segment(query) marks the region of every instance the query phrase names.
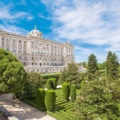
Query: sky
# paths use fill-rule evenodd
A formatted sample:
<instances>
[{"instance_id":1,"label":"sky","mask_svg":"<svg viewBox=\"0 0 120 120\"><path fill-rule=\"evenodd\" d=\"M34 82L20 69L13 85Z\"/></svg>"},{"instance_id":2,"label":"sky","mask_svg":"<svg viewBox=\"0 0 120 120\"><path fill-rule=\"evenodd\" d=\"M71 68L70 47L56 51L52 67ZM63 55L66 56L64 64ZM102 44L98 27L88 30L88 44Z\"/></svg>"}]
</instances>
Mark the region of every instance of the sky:
<instances>
[{"instance_id":1,"label":"sky","mask_svg":"<svg viewBox=\"0 0 120 120\"><path fill-rule=\"evenodd\" d=\"M88 56L92 53L96 55L98 62L102 62L106 60L107 52L110 51L117 53L118 59L120 59L120 0L0 0L0 29L11 32L19 34L27 35L30 30L34 29L35 24L36 25L38 30L42 32L45 39L48 39L59 42L66 42L70 41L70 43L74 45L74 49L75 61L78 62L88 61Z\"/></svg>"}]
</instances>

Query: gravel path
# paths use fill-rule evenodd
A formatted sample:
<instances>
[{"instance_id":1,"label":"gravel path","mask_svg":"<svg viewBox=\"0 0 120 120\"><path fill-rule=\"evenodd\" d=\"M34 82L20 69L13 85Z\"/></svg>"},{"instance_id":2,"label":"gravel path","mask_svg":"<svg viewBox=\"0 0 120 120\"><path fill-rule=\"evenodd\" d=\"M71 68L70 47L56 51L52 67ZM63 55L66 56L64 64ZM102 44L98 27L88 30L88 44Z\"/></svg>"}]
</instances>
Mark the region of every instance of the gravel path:
<instances>
[{"instance_id":1,"label":"gravel path","mask_svg":"<svg viewBox=\"0 0 120 120\"><path fill-rule=\"evenodd\" d=\"M42 112L38 110L37 109L32 107L29 105L22 102L18 100L14 100L10 101L0 101L0 109L6 113L9 119L10 120L57 120L51 117L51 116L45 114L47 113L43 112Z\"/></svg>"}]
</instances>

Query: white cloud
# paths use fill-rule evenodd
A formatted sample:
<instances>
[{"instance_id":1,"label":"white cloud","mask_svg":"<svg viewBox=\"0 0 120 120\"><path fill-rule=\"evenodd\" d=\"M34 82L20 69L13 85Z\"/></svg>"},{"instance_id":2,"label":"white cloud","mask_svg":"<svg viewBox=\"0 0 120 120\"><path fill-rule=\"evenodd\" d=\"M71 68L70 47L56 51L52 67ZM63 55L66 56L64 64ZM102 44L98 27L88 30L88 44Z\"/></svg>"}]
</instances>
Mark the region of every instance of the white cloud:
<instances>
[{"instance_id":1,"label":"white cloud","mask_svg":"<svg viewBox=\"0 0 120 120\"><path fill-rule=\"evenodd\" d=\"M6 5L1 2L0 3L0 19L3 23L4 24L0 24L0 29L2 29L2 30L18 34L27 34L28 31L23 28L19 27L14 25L14 23L18 22L19 24L19 21L25 18L28 20L29 20L33 19L32 15L28 13L22 11L18 12L16 11L12 11L12 9L14 5L12 3L8 5ZM21 2L25 2L24 0Z\"/></svg>"},{"instance_id":2,"label":"white cloud","mask_svg":"<svg viewBox=\"0 0 120 120\"><path fill-rule=\"evenodd\" d=\"M95 2L96 1L80 0L55 0L51 3L50 4L51 0L42 0L44 4L48 7L48 9L52 14L53 12L53 26L51 27L53 31L53 33L57 33L56 34L59 39L64 39L71 40L76 46L76 40L78 44L79 43L80 43L98 46L103 53L99 53L96 46L94 50L98 56L98 57L102 59L106 57L104 53L108 50L110 50L114 51L119 50L120 46L120 0L107 0ZM84 50L85 55L87 55L87 50L82 48L83 52ZM81 51L80 54L82 54ZM76 56L78 59L77 55Z\"/></svg>"},{"instance_id":3,"label":"white cloud","mask_svg":"<svg viewBox=\"0 0 120 120\"><path fill-rule=\"evenodd\" d=\"M73 3L71 0L72 8L71 5L66 5L68 1L67 0L63 0L53 1L51 5L50 3L49 4L50 0L45 0L47 1L43 1L43 3L49 6L50 4L53 10L53 11L54 21L52 21L61 25L57 26L53 24L53 27L56 32L58 32L59 38L65 38L71 40L82 39L82 41L80 42L98 45L110 44L111 45L115 44L119 42L120 42L120 18L120 12L119 14L120 8L120 0L118 0L114 1L110 0L110 2L98 2L90 3L86 0L82 1L83 0L73 0ZM111 17L110 19L113 19L111 23L109 20L103 20L105 19L109 19L109 17ZM103 16L104 14L104 18Z\"/></svg>"},{"instance_id":4,"label":"white cloud","mask_svg":"<svg viewBox=\"0 0 120 120\"><path fill-rule=\"evenodd\" d=\"M11 5L5 6L7 5L4 5L0 6L0 19L4 21L5 20L13 20L18 18L22 18L22 17L26 16L27 13L23 12L19 12L15 13L11 12L10 9L12 6Z\"/></svg>"},{"instance_id":5,"label":"white cloud","mask_svg":"<svg viewBox=\"0 0 120 120\"><path fill-rule=\"evenodd\" d=\"M23 28L18 27L13 25L5 24L4 25L0 24L0 29L4 30L5 31L14 33L19 34L25 35L29 32Z\"/></svg>"},{"instance_id":6,"label":"white cloud","mask_svg":"<svg viewBox=\"0 0 120 120\"><path fill-rule=\"evenodd\" d=\"M28 19L29 20L33 20L35 18L32 16L28 16L27 20Z\"/></svg>"}]
</instances>

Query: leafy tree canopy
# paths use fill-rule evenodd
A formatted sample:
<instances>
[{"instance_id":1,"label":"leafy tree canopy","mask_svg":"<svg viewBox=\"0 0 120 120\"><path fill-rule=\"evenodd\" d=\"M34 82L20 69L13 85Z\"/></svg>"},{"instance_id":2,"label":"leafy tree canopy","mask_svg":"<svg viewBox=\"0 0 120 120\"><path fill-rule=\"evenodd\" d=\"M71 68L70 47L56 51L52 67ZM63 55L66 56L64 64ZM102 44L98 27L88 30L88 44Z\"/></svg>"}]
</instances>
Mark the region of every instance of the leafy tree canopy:
<instances>
[{"instance_id":1,"label":"leafy tree canopy","mask_svg":"<svg viewBox=\"0 0 120 120\"><path fill-rule=\"evenodd\" d=\"M23 89L26 77L26 73L24 69L24 66L17 60L15 56L14 56L9 52L5 50L1 49L0 50L0 94L6 93L17 92L21 91Z\"/></svg>"},{"instance_id":2,"label":"leafy tree canopy","mask_svg":"<svg viewBox=\"0 0 120 120\"><path fill-rule=\"evenodd\" d=\"M65 68L60 77L60 79L63 83L64 82L69 82L75 84L77 84L79 81L79 77L78 66L74 63L70 63L69 65L68 63L68 67L66 70ZM80 84L79 85L80 87Z\"/></svg>"}]
</instances>

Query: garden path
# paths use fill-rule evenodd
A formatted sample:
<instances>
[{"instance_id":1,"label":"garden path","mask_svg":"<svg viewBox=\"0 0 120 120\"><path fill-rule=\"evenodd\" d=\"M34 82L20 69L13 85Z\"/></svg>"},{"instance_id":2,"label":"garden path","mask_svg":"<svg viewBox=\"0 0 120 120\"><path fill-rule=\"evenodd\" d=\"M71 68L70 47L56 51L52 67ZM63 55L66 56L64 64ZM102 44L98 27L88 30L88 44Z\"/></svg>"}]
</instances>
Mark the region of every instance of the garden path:
<instances>
[{"instance_id":1,"label":"garden path","mask_svg":"<svg viewBox=\"0 0 120 120\"><path fill-rule=\"evenodd\" d=\"M43 112L42 112L31 106L18 100L14 100L10 101L0 101L0 109L6 113L9 119L10 120L57 120L55 119L50 116L45 114L47 113Z\"/></svg>"}]
</instances>

